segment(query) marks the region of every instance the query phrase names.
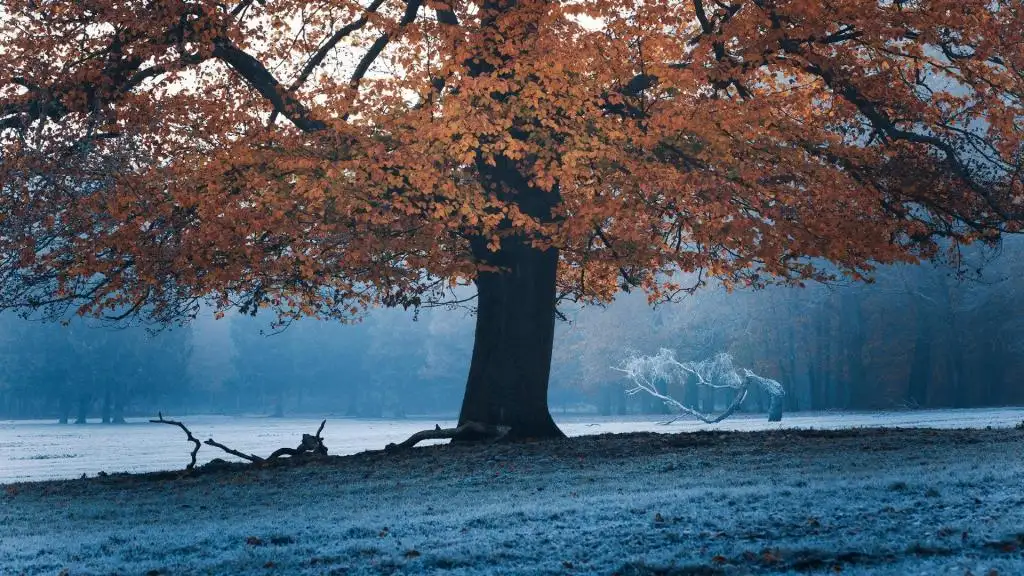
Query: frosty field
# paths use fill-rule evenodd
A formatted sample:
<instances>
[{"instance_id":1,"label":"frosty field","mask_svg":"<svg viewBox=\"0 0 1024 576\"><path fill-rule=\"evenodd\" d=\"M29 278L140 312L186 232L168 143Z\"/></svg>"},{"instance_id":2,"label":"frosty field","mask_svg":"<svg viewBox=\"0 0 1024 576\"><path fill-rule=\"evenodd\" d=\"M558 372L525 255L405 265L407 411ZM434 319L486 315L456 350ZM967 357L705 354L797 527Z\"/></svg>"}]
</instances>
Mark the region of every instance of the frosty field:
<instances>
[{"instance_id":1,"label":"frosty field","mask_svg":"<svg viewBox=\"0 0 1024 576\"><path fill-rule=\"evenodd\" d=\"M374 452L274 470L221 471L181 479L171 474L9 484L0 491L0 574L150 574L607 574L640 575L827 573L862 574L1024 574L1024 431L1010 427L1020 410L935 413L935 427L975 426L976 430L868 428L826 430L782 429L748 432L699 431L687 434L608 434L524 445L430 446L398 454ZM253 450L265 449L307 428L308 423L282 421L263 438L249 438ZM128 464L136 439L111 433L119 463ZM171 438L168 464L184 445L176 428L151 426ZM575 434L626 425L607 421L565 426ZM407 431L397 426L375 431L374 447ZM805 425L841 428L836 416L808 416ZM885 417L885 424L920 425L917 414ZM244 440L245 426L231 439L223 422L216 435L225 442ZM736 419L731 428L766 428L760 420ZM852 416L845 424L868 425L870 415ZM328 437L328 447L345 446L341 438Z\"/></svg>"},{"instance_id":2,"label":"frosty field","mask_svg":"<svg viewBox=\"0 0 1024 576\"><path fill-rule=\"evenodd\" d=\"M0 421L0 484L21 481L79 478L83 474L93 476L100 472L145 472L180 469L188 462L189 445L180 429L136 419L125 425L59 425L51 421ZM664 417L651 416L631 419L575 416L555 418L569 436L646 431L665 433L701 430L723 430L746 431L803 428L831 429L886 426L895 427L965 428L1010 427L1024 420L1024 408L929 410L909 412L847 412L787 414L782 423L769 423L762 414L735 416L715 426L684 419L669 425L660 425ZM313 433L320 421L314 418L289 418L283 419L204 416L182 416L183 420L200 440L211 438L247 453L266 454L279 447L296 445L303 433ZM400 420L355 420L329 418L323 436L332 454L342 455L381 449L389 442L399 442L415 432L435 425L451 426L455 421L414 419ZM199 453L200 464L215 458L234 459L228 455L205 445Z\"/></svg>"}]
</instances>

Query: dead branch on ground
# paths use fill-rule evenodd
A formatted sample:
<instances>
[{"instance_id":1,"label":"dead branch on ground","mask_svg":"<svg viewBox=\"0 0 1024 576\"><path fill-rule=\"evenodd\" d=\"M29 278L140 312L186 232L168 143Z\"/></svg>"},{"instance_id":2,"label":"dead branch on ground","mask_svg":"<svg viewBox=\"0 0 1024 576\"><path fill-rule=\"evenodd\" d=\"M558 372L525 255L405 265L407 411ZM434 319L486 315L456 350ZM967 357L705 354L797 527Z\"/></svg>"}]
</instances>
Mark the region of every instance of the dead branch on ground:
<instances>
[{"instance_id":1,"label":"dead branch on ground","mask_svg":"<svg viewBox=\"0 0 1024 576\"><path fill-rule=\"evenodd\" d=\"M320 425L315 435L303 434L300 445L294 449L282 447L272 453L267 459L267 461L273 461L282 456L296 457L315 456L326 456L328 452L327 448L324 444L321 435L327 420L323 420Z\"/></svg>"},{"instance_id":2,"label":"dead branch on ground","mask_svg":"<svg viewBox=\"0 0 1024 576\"><path fill-rule=\"evenodd\" d=\"M175 425L181 428L186 434L189 441L194 443L195 447L191 453L191 462L187 465L186 470L194 470L197 460L197 454L203 444L214 447L257 466L267 465L276 462L283 457L296 458L304 458L326 456L329 452L323 441L322 434L327 420L322 420L315 435L303 434L301 442L298 447L294 448L283 447L276 450L265 459L254 454L247 454L229 447L210 438L201 443L182 422L164 419L162 413L158 413L158 419L151 419L149 422Z\"/></svg>"},{"instance_id":3,"label":"dead branch on ground","mask_svg":"<svg viewBox=\"0 0 1024 576\"><path fill-rule=\"evenodd\" d=\"M323 419L315 435L303 434L301 442L297 448L291 448L283 447L276 450L266 458L262 458L253 454L246 454L230 448L211 439L205 440L205 444L218 448L228 453L257 465L263 465L272 463L283 457L300 458L326 456L328 452L321 435L327 421Z\"/></svg>"},{"instance_id":4,"label":"dead branch on ground","mask_svg":"<svg viewBox=\"0 0 1024 576\"><path fill-rule=\"evenodd\" d=\"M247 461L253 464L259 465L265 463L264 459L255 455L243 453L217 442L211 438L204 441L204 444L218 448L227 453Z\"/></svg>"},{"instance_id":5,"label":"dead branch on ground","mask_svg":"<svg viewBox=\"0 0 1024 576\"><path fill-rule=\"evenodd\" d=\"M162 416L162 412L158 412L158 419L151 419L150 423L159 423L177 426L181 428L186 433L188 441L194 443L195 447L191 452L191 462L186 466L186 470L193 470L197 461L197 454L201 447L201 443L182 422L171 420L167 420Z\"/></svg>"},{"instance_id":6,"label":"dead branch on ground","mask_svg":"<svg viewBox=\"0 0 1024 576\"><path fill-rule=\"evenodd\" d=\"M447 439L458 440L483 437L495 441L500 440L506 436L511 429L506 426L487 425L475 422L467 422L454 428L447 428L443 429L437 424L433 430L425 430L417 432L401 443L389 443L384 449L389 452L411 448L421 441L435 439Z\"/></svg>"}]
</instances>

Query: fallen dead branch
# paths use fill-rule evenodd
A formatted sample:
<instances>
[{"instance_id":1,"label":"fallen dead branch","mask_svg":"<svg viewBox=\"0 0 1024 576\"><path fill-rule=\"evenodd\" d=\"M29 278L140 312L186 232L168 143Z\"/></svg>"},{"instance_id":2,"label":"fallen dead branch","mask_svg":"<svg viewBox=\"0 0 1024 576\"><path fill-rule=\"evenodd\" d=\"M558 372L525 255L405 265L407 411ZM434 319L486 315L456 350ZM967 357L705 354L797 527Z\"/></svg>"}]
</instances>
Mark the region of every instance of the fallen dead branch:
<instances>
[{"instance_id":1,"label":"fallen dead branch","mask_svg":"<svg viewBox=\"0 0 1024 576\"><path fill-rule=\"evenodd\" d=\"M434 429L420 431L413 434L406 440L398 444L390 443L384 448L387 452L411 448L420 442L433 439L449 439L456 440L485 438L496 441L505 437L509 431L509 427L488 425L475 422L467 422L457 427L443 429L437 424Z\"/></svg>"},{"instance_id":2,"label":"fallen dead branch","mask_svg":"<svg viewBox=\"0 0 1024 576\"><path fill-rule=\"evenodd\" d=\"M201 443L182 422L164 419L162 413L158 413L158 419L151 419L150 422L174 425L180 427L186 434L189 441L194 443L195 447L191 453L191 462L187 465L186 470L194 470L197 460L197 454L203 444L214 447L257 466L267 465L276 462L284 457L291 459L325 456L329 453L323 441L322 433L326 423L326 419L321 422L315 435L303 434L302 439L298 447L292 448L283 447L276 450L267 457L263 458L254 454L247 454L220 443L210 438Z\"/></svg>"},{"instance_id":3,"label":"fallen dead branch","mask_svg":"<svg viewBox=\"0 0 1024 576\"><path fill-rule=\"evenodd\" d=\"M303 434L300 445L296 449L286 448L280 448L267 457L267 461L273 461L283 456L295 457L316 456L326 456L328 451L323 442L321 435L327 421L323 419L315 435Z\"/></svg>"},{"instance_id":4,"label":"fallen dead branch","mask_svg":"<svg viewBox=\"0 0 1024 576\"><path fill-rule=\"evenodd\" d=\"M204 441L204 444L218 448L227 453L255 464L260 465L266 461L262 458L255 455L242 453L229 447L219 443L210 438Z\"/></svg>"},{"instance_id":5,"label":"fallen dead branch","mask_svg":"<svg viewBox=\"0 0 1024 576\"><path fill-rule=\"evenodd\" d=\"M197 461L197 454L201 447L201 443L182 422L164 419L162 412L158 412L158 419L151 419L150 423L159 423L177 426L185 432L188 441L194 443L195 446L190 455L191 459L190 463L186 466L186 470L193 470Z\"/></svg>"},{"instance_id":6,"label":"fallen dead branch","mask_svg":"<svg viewBox=\"0 0 1024 576\"><path fill-rule=\"evenodd\" d=\"M323 419L315 435L303 434L301 442L297 448L291 448L283 447L276 450L266 458L259 457L253 454L245 454L215 441L211 438L203 443L220 449L225 452L250 462L256 465L263 465L272 463L283 457L300 458L314 456L326 456L328 452L321 435L327 421Z\"/></svg>"}]
</instances>

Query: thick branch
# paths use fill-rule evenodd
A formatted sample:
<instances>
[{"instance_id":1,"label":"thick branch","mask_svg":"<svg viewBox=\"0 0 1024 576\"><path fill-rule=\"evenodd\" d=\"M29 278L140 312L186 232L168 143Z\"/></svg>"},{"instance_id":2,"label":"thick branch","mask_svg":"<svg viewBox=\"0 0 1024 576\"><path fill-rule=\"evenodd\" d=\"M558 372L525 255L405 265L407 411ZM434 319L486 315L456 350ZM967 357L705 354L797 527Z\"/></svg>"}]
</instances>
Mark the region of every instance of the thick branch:
<instances>
[{"instance_id":1,"label":"thick branch","mask_svg":"<svg viewBox=\"0 0 1024 576\"><path fill-rule=\"evenodd\" d=\"M321 434L327 420L323 420L320 425L315 436L313 435L303 434L301 444L296 448L280 448L267 457L266 462L272 462L283 456L296 457L300 457L312 454L313 455L322 456L327 454L327 449L322 440Z\"/></svg>"},{"instance_id":2,"label":"thick branch","mask_svg":"<svg viewBox=\"0 0 1024 576\"><path fill-rule=\"evenodd\" d=\"M266 459L252 454L246 454L210 439L206 440L205 444L216 447L227 453L247 461L258 466L272 463L284 456L295 457L301 457L310 455L321 456L326 456L328 451L324 443L321 435L327 421L323 419L315 435L303 434L301 444L296 448L280 448L271 453Z\"/></svg>"},{"instance_id":3,"label":"thick branch","mask_svg":"<svg viewBox=\"0 0 1024 576\"><path fill-rule=\"evenodd\" d=\"M925 145L942 153L945 161L954 175L961 179L973 191L985 200L986 204L1003 220L1013 220L1016 215L1009 214L1004 206L993 197L992 192L976 176L960 156L953 144L940 137L901 129L877 103L871 101L855 86L850 82L844 82L824 63L817 62L808 56L805 70L820 77L834 92L858 108L885 141L902 141Z\"/></svg>"},{"instance_id":4,"label":"thick branch","mask_svg":"<svg viewBox=\"0 0 1024 576\"><path fill-rule=\"evenodd\" d=\"M654 395L670 406L675 408L682 413L664 423L667 424L674 422L684 415L690 415L708 424L715 424L724 420L733 414L741 405L748 395L749 389L746 383L741 390L736 396L733 401L723 412L716 416L710 416L679 403L673 399L656 393Z\"/></svg>"},{"instance_id":5,"label":"thick branch","mask_svg":"<svg viewBox=\"0 0 1024 576\"><path fill-rule=\"evenodd\" d=\"M294 82L289 86L288 91L293 92L302 86L336 46L342 40L365 26L369 20L369 15L376 12L386 0L375 0L365 9L365 13L358 19L344 26L331 35L309 59ZM269 119L269 125L274 123L279 112L276 107Z\"/></svg>"},{"instance_id":6,"label":"thick branch","mask_svg":"<svg viewBox=\"0 0 1024 576\"><path fill-rule=\"evenodd\" d=\"M350 80L350 84L353 88L357 87L374 62L393 37L392 33L385 32L378 38L359 62ZM400 33L401 29L414 21L422 4L422 0L409 0L407 4L406 10L398 24L398 28L394 34Z\"/></svg>"},{"instance_id":7,"label":"thick branch","mask_svg":"<svg viewBox=\"0 0 1024 576\"><path fill-rule=\"evenodd\" d=\"M235 46L225 39L219 39L212 54L227 64L241 76L271 104L275 110L287 118L300 129L306 132L314 132L326 129L327 125L322 121L312 118L308 108L281 86L277 80L262 63L252 56Z\"/></svg>"},{"instance_id":8,"label":"thick branch","mask_svg":"<svg viewBox=\"0 0 1024 576\"><path fill-rule=\"evenodd\" d=\"M384 2L386 0L374 0L366 9L365 14L355 21L343 27L334 33L320 48L310 59L305 66L297 79L290 88L290 90L295 90L304 83L312 73L323 61L339 42L354 32L362 28L368 22L369 14L375 13Z\"/></svg>"}]
</instances>

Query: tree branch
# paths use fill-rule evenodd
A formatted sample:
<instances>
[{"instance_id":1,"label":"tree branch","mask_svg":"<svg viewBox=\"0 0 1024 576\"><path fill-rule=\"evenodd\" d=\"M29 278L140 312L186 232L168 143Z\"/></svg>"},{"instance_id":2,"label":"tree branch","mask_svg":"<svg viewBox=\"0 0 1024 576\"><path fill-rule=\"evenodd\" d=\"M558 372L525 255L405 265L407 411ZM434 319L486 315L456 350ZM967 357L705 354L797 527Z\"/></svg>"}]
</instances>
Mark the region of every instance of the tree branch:
<instances>
[{"instance_id":1,"label":"tree branch","mask_svg":"<svg viewBox=\"0 0 1024 576\"><path fill-rule=\"evenodd\" d=\"M210 438L203 443L220 449L227 453L257 465L263 464L265 460L255 455L243 453L219 443Z\"/></svg>"},{"instance_id":2,"label":"tree branch","mask_svg":"<svg viewBox=\"0 0 1024 576\"><path fill-rule=\"evenodd\" d=\"M158 412L158 419L152 419L148 422L155 423L159 423L177 426L183 430L186 434L188 441L194 443L195 446L190 455L191 459L190 463L186 466L186 470L194 470L197 460L197 454L201 447L201 443L182 422L171 420L167 420L162 416L162 412Z\"/></svg>"},{"instance_id":3,"label":"tree branch","mask_svg":"<svg viewBox=\"0 0 1024 576\"><path fill-rule=\"evenodd\" d=\"M205 444L216 447L227 453L247 461L258 466L270 464L285 456L293 458L303 457L311 455L316 456L326 456L328 452L321 435L327 421L323 419L315 435L303 434L301 442L297 448L291 448L283 447L276 450L267 457L263 458L252 454L246 454L210 439L206 440Z\"/></svg>"},{"instance_id":4,"label":"tree branch","mask_svg":"<svg viewBox=\"0 0 1024 576\"><path fill-rule=\"evenodd\" d=\"M364 27L369 20L369 15L376 12L386 0L374 0L365 10L364 14L357 20L340 28L324 42L316 52L311 56L294 82L289 86L288 91L293 92L304 84L316 69L321 64L340 41ZM267 123L272 125L275 121L279 111L275 108Z\"/></svg>"},{"instance_id":5,"label":"tree branch","mask_svg":"<svg viewBox=\"0 0 1024 576\"><path fill-rule=\"evenodd\" d=\"M312 118L308 108L281 86L277 80L262 63L252 56L230 43L227 39L222 38L215 41L213 55L224 62L242 77L270 103L275 110L290 120L296 127L306 132L314 132L326 129L328 125L323 121Z\"/></svg>"},{"instance_id":6,"label":"tree branch","mask_svg":"<svg viewBox=\"0 0 1024 576\"><path fill-rule=\"evenodd\" d=\"M378 38L359 62L350 80L350 86L356 88L364 77L374 62L392 38L392 33L386 32ZM422 4L422 0L409 0L407 4L406 10L398 24L398 31L410 24L415 20L419 9Z\"/></svg>"}]
</instances>

